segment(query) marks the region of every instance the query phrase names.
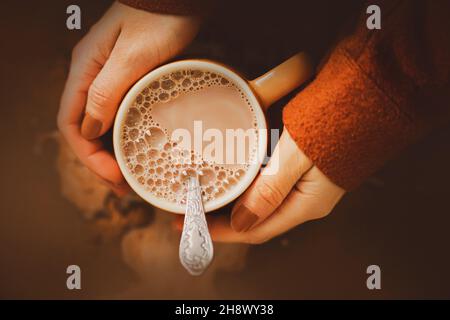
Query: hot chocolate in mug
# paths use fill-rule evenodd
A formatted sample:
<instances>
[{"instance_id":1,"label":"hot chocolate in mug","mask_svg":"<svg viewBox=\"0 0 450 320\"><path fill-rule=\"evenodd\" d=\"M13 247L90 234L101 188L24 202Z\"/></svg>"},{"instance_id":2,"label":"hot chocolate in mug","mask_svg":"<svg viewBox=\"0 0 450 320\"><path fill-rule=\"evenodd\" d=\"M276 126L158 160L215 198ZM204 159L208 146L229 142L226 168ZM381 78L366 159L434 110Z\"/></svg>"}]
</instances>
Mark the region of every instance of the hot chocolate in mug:
<instances>
[{"instance_id":1,"label":"hot chocolate in mug","mask_svg":"<svg viewBox=\"0 0 450 320\"><path fill-rule=\"evenodd\" d=\"M166 211L185 214L188 179L194 172L199 175L204 208L205 212L213 211L226 205L234 200L248 188L257 175L267 151L267 126L264 112L271 104L302 84L312 75L313 69L309 59L305 53L299 53L254 80L249 81L227 66L213 61L192 59L173 62L159 67L141 78L127 93L118 110L114 124L113 139L115 155L120 168L127 182L136 193L149 203ZM245 141L245 154L238 162L236 157L232 159L236 162L216 161L219 148L226 153L230 151L239 151L227 138L228 131L238 132L239 130L254 133L244 138L237 138L236 144ZM198 152L208 148L208 144L203 139L198 146L196 133L200 132L202 138L210 133L209 148L214 143L215 150L210 151L209 156ZM194 141L180 138L180 128L194 135ZM218 139L217 134L222 134L223 138Z\"/></svg>"}]
</instances>

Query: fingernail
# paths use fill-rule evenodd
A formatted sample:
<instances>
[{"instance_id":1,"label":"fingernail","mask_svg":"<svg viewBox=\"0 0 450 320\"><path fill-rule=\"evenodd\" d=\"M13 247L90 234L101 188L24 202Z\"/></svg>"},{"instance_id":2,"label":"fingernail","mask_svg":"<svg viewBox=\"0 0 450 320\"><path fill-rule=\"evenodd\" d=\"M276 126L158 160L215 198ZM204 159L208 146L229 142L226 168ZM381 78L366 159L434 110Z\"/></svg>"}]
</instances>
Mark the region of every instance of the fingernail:
<instances>
[{"instance_id":1,"label":"fingernail","mask_svg":"<svg viewBox=\"0 0 450 320\"><path fill-rule=\"evenodd\" d=\"M81 133L83 137L89 140L95 139L99 136L102 126L102 122L94 118L87 113L86 113L81 126Z\"/></svg>"},{"instance_id":2,"label":"fingernail","mask_svg":"<svg viewBox=\"0 0 450 320\"><path fill-rule=\"evenodd\" d=\"M131 188L127 185L125 184L123 184L119 187L114 188L114 189L116 193L119 197L123 197L127 195L131 192Z\"/></svg>"},{"instance_id":3,"label":"fingernail","mask_svg":"<svg viewBox=\"0 0 450 320\"><path fill-rule=\"evenodd\" d=\"M244 232L249 230L258 219L258 216L256 215L252 212L244 205L239 205L239 207L232 213L231 226L235 231L240 232Z\"/></svg>"},{"instance_id":4,"label":"fingernail","mask_svg":"<svg viewBox=\"0 0 450 320\"><path fill-rule=\"evenodd\" d=\"M122 182L114 183L113 184L114 186L118 188L126 188L128 185L126 181L120 181Z\"/></svg>"},{"instance_id":5,"label":"fingernail","mask_svg":"<svg viewBox=\"0 0 450 320\"><path fill-rule=\"evenodd\" d=\"M104 178L102 178L104 182L113 187L120 188L125 187L127 185L126 182L122 181L123 182L114 182L108 179Z\"/></svg>"}]
</instances>

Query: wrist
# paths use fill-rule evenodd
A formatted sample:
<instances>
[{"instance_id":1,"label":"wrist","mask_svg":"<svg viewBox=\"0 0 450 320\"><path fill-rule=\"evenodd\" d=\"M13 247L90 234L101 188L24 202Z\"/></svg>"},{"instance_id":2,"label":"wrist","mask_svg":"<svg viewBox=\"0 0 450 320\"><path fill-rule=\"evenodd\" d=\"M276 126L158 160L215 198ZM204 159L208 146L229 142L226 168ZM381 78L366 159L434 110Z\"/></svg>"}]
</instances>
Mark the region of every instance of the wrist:
<instances>
[{"instance_id":1,"label":"wrist","mask_svg":"<svg viewBox=\"0 0 450 320\"><path fill-rule=\"evenodd\" d=\"M211 9L213 5L214 1L208 0L118 0L119 2L137 9L143 10L156 13L168 14L175 15L181 15L202 16L206 15Z\"/></svg>"}]
</instances>

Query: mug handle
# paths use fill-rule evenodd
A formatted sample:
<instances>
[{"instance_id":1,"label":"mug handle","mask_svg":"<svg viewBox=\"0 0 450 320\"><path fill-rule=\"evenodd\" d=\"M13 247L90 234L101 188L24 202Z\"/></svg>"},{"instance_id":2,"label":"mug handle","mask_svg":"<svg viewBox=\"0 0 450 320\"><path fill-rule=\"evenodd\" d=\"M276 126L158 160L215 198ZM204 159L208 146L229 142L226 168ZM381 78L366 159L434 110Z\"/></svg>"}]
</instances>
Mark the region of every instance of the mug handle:
<instances>
[{"instance_id":1,"label":"mug handle","mask_svg":"<svg viewBox=\"0 0 450 320\"><path fill-rule=\"evenodd\" d=\"M296 88L310 78L313 74L314 70L310 59L306 53L300 52L290 58L261 76L253 80L249 81L249 84L260 100L263 110L267 110L270 105Z\"/></svg>"}]
</instances>

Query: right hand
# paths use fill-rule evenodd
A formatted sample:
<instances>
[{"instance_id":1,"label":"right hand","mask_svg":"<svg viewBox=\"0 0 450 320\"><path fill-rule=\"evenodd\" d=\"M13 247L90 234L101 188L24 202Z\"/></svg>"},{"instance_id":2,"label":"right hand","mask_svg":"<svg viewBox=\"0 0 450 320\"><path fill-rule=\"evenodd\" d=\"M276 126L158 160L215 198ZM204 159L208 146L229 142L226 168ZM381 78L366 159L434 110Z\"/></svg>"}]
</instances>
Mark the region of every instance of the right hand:
<instances>
[{"instance_id":1,"label":"right hand","mask_svg":"<svg viewBox=\"0 0 450 320\"><path fill-rule=\"evenodd\" d=\"M82 163L102 179L118 194L125 194L129 189L113 155L106 151L98 138L111 128L116 112L121 100L129 88L140 78L155 67L177 54L192 41L198 31L199 21L196 17L165 15L138 10L119 3L115 3L76 46L73 51L69 74L62 97L58 117L58 128Z\"/></svg>"}]
</instances>

